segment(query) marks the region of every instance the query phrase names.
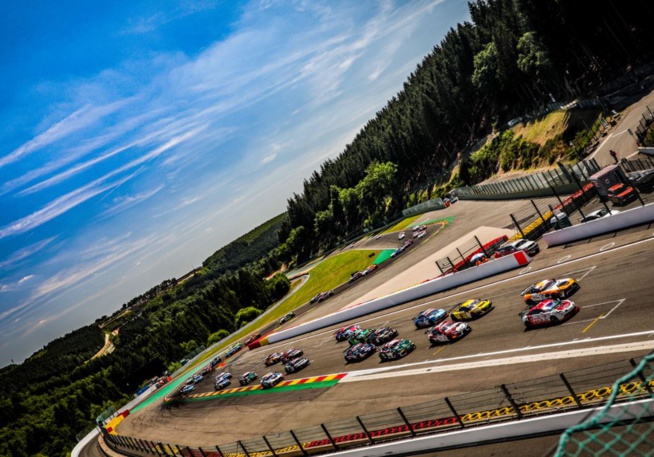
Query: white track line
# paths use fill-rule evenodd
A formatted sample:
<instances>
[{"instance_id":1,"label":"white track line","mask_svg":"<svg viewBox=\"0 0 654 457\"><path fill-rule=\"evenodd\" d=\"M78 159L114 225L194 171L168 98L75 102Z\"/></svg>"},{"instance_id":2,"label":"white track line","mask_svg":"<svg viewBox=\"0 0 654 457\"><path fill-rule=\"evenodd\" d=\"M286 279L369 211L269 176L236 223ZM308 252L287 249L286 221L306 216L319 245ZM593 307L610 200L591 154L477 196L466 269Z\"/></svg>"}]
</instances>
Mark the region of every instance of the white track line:
<instances>
[{"instance_id":1,"label":"white track line","mask_svg":"<svg viewBox=\"0 0 654 457\"><path fill-rule=\"evenodd\" d=\"M410 367L430 365L433 372L437 365L439 370L447 367L449 371L454 370L455 364L442 366L443 363L479 358L484 358L515 353L532 351L541 349L558 348L571 345L586 344L594 344L601 341L613 340L632 337L645 336L654 336L654 329L646 331L620 335L615 335L593 338L576 339L566 342L559 342L536 346L529 346L499 351L456 357L447 359L429 360L408 364L402 366L384 367L350 372L345 379L352 381L359 377ZM626 352L636 350L632 346L637 345L636 349L654 349L654 340L642 342L632 343L624 343L620 345L595 347L573 351L559 352L550 352L525 356L530 360L534 360L538 357L547 357L554 358L563 357L562 354L568 354L589 352L585 355L615 352ZM516 359L521 357L512 357L508 359L495 359L484 361L479 363L487 363L491 366L498 361ZM567 357L576 357L581 355L570 355ZM616 348L626 348L630 349L616 350ZM417 371L425 372L424 368Z\"/></svg>"},{"instance_id":2,"label":"white track line","mask_svg":"<svg viewBox=\"0 0 654 457\"><path fill-rule=\"evenodd\" d=\"M511 365L562 359L595 356L602 354L611 354L654 349L654 340L609 346L587 348L557 352L549 352L496 359L446 365L439 365L433 362L431 366L413 369L389 372L374 372L370 370L365 374L350 373L344 378L340 380L341 383L348 382L366 381L396 377L420 375L482 368L487 367L494 367L502 365Z\"/></svg>"}]
</instances>

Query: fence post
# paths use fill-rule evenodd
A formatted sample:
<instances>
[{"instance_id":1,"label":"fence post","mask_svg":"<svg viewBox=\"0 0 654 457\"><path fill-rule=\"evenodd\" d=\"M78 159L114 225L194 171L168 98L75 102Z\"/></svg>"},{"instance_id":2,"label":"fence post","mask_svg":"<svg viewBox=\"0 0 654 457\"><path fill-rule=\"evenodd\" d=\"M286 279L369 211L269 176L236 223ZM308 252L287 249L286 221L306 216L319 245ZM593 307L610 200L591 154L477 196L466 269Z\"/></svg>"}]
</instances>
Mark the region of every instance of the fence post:
<instances>
[{"instance_id":1,"label":"fence post","mask_svg":"<svg viewBox=\"0 0 654 457\"><path fill-rule=\"evenodd\" d=\"M218 445L215 446L217 453L218 453L220 457L224 457L224 455Z\"/></svg>"},{"instance_id":2,"label":"fence post","mask_svg":"<svg viewBox=\"0 0 654 457\"><path fill-rule=\"evenodd\" d=\"M511 405L516 413L518 419L519 419L523 418L522 413L512 397L504 384L500 384L500 388Z\"/></svg>"},{"instance_id":3,"label":"fence post","mask_svg":"<svg viewBox=\"0 0 654 457\"><path fill-rule=\"evenodd\" d=\"M458 246L456 249L458 253L464 262L466 266L469 266L468 262L465 258L461 252L458 248Z\"/></svg>"},{"instance_id":4,"label":"fence post","mask_svg":"<svg viewBox=\"0 0 654 457\"><path fill-rule=\"evenodd\" d=\"M455 417L461 428L465 427L460 416L456 410L455 409L448 397L445 397L444 399L447 405Z\"/></svg>"},{"instance_id":5,"label":"fence post","mask_svg":"<svg viewBox=\"0 0 654 457\"><path fill-rule=\"evenodd\" d=\"M647 379L643 374L641 370L640 372L639 370L638 375L641 380L645 385L646 390L650 393L650 396L653 392L651 386ZM629 360L629 361L633 368L636 368L638 365L633 358Z\"/></svg>"},{"instance_id":6,"label":"fence post","mask_svg":"<svg viewBox=\"0 0 654 457\"><path fill-rule=\"evenodd\" d=\"M325 425L321 423L320 425L330 442L336 451L340 450L339 449L339 448L328 431Z\"/></svg>"},{"instance_id":7,"label":"fence post","mask_svg":"<svg viewBox=\"0 0 654 457\"><path fill-rule=\"evenodd\" d=\"M308 456L308 454L306 450L305 450L295 434L292 429L289 431L292 437L298 446L302 453L304 457Z\"/></svg>"},{"instance_id":8,"label":"fence post","mask_svg":"<svg viewBox=\"0 0 654 457\"><path fill-rule=\"evenodd\" d=\"M168 453L165 447L162 442L158 442L158 445L159 447L162 451L164 455L164 456L168 457Z\"/></svg>"},{"instance_id":9,"label":"fence post","mask_svg":"<svg viewBox=\"0 0 654 457\"><path fill-rule=\"evenodd\" d=\"M241 441L240 440L236 443L242 448L244 452L246 457L250 457L250 455L245 447Z\"/></svg>"},{"instance_id":10,"label":"fence post","mask_svg":"<svg viewBox=\"0 0 654 457\"><path fill-rule=\"evenodd\" d=\"M270 450L273 456L273 457L277 457L277 455L274 449L268 440L265 435L262 437L265 443Z\"/></svg>"},{"instance_id":11,"label":"fence post","mask_svg":"<svg viewBox=\"0 0 654 457\"><path fill-rule=\"evenodd\" d=\"M572 397L577 405L579 409L580 409L584 408L577 396L571 385L566 378L563 373L560 373L559 375L561 379L570 393Z\"/></svg>"},{"instance_id":12,"label":"fence post","mask_svg":"<svg viewBox=\"0 0 654 457\"><path fill-rule=\"evenodd\" d=\"M203 451L201 447L198 447L199 452L200 452L203 457L207 457L205 452Z\"/></svg>"},{"instance_id":13,"label":"fence post","mask_svg":"<svg viewBox=\"0 0 654 457\"><path fill-rule=\"evenodd\" d=\"M361 416L356 416L356 419L359 424L363 430L367 437L370 443L370 444L374 444L374 442L369 432L365 426L363 422L360 417Z\"/></svg>"},{"instance_id":14,"label":"fence post","mask_svg":"<svg viewBox=\"0 0 654 457\"><path fill-rule=\"evenodd\" d=\"M193 454L189 446L185 446L187 447L185 448L189 455L189 457L193 457Z\"/></svg>"},{"instance_id":15,"label":"fence post","mask_svg":"<svg viewBox=\"0 0 654 457\"><path fill-rule=\"evenodd\" d=\"M486 257L488 258L490 257L488 253L484 247L484 246L480 241L477 236L474 236L475 239L477 243Z\"/></svg>"},{"instance_id":16,"label":"fence post","mask_svg":"<svg viewBox=\"0 0 654 457\"><path fill-rule=\"evenodd\" d=\"M415 431L411 425L407 418L399 406L397 409L397 410L402 419L405 423L407 425L408 429L413 437L417 436Z\"/></svg>"},{"instance_id":17,"label":"fence post","mask_svg":"<svg viewBox=\"0 0 654 457\"><path fill-rule=\"evenodd\" d=\"M578 179L574 173L573 172L572 177L573 177L575 182L581 191L585 201L587 201L587 198L585 192L581 183ZM580 205L576 203L575 199L572 199L572 201L582 217L583 218L585 218L585 216L581 209Z\"/></svg>"},{"instance_id":18,"label":"fence post","mask_svg":"<svg viewBox=\"0 0 654 457\"><path fill-rule=\"evenodd\" d=\"M455 267L455 265L449 257L450 256L446 257L451 266L452 269L456 268Z\"/></svg>"},{"instance_id":19,"label":"fence post","mask_svg":"<svg viewBox=\"0 0 654 457\"><path fill-rule=\"evenodd\" d=\"M510 216L513 222L520 233L522 237L522 238L526 238L525 235L522 230L516 219L513 214L510 214Z\"/></svg>"},{"instance_id":20,"label":"fence post","mask_svg":"<svg viewBox=\"0 0 654 457\"><path fill-rule=\"evenodd\" d=\"M530 200L536 211L540 218L543 223L545 223L545 218L544 220L543 216L539 210L536 204L533 200Z\"/></svg>"},{"instance_id":21,"label":"fence post","mask_svg":"<svg viewBox=\"0 0 654 457\"><path fill-rule=\"evenodd\" d=\"M159 448L155 442L151 441L150 442L152 445L152 447L158 456L162 455L161 454L159 450Z\"/></svg>"},{"instance_id":22,"label":"fence post","mask_svg":"<svg viewBox=\"0 0 654 457\"><path fill-rule=\"evenodd\" d=\"M148 453L155 454L155 453L150 444L147 440L142 440L142 441L147 449L148 449Z\"/></svg>"}]
</instances>

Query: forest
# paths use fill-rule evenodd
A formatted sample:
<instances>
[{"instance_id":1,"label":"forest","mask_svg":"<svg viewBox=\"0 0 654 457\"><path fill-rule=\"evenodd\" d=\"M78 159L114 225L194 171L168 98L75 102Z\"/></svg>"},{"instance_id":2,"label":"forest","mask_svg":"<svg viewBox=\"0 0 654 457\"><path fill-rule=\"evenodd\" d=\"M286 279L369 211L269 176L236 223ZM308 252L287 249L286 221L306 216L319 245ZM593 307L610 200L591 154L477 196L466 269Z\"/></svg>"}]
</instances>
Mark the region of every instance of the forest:
<instances>
[{"instance_id":1,"label":"forest","mask_svg":"<svg viewBox=\"0 0 654 457\"><path fill-rule=\"evenodd\" d=\"M471 21L453 27L409 76L401 91L367 123L337 158L328 160L304 182L302 193L292 195L287 206L289 220L280 233L286 258L294 258L301 262L364 229L383 225L408 205L410 190L442 177L459 152L513 118L540 109L555 101L602 96L611 81L628 74L633 67L650 61L652 56L648 27L654 15L652 4L640 0L614 1L564 0L555 2L528 0L491 0L469 3ZM366 194L372 187L359 184L370 177L369 166L383 163L395 164L394 184L383 194ZM474 171L475 164L462 163L462 167L473 172L451 178L456 185L473 184L498 170L501 164L496 159L483 173ZM381 198L386 203L373 208L355 203ZM532 153L530 145L518 144L515 151Z\"/></svg>"},{"instance_id":2,"label":"forest","mask_svg":"<svg viewBox=\"0 0 654 457\"><path fill-rule=\"evenodd\" d=\"M0 456L63 456L75 446L75 435L94 423L94 418L111 405L123 405L146 380L173 366L192 349L234 331L267 308L287 292L291 286L283 273L264 280L288 262L301 262L358 232L388 220L408 205L409 191L443 176L459 152L514 117L543 107L552 102L604 95L611 82L651 60L649 27L654 17L654 8L645 0L612 1L562 0L556 2L529 0L485 0L469 3L470 21L454 26L408 77L400 91L360 131L335 159L329 159L304 182L303 191L290 197L286 212L210 255L196 275L187 281L167 280L125 304L116 304L118 320L100 320L53 341L21 364L0 369ZM516 154L532 154L532 149L507 133L490 146L484 159L495 156L494 147L515 143ZM103 345L104 333L119 326L119 334L112 337L116 348L112 355L91 359ZM466 175L456 178L463 182L488 173L478 169L500 167L501 163L468 163Z\"/></svg>"}]
</instances>

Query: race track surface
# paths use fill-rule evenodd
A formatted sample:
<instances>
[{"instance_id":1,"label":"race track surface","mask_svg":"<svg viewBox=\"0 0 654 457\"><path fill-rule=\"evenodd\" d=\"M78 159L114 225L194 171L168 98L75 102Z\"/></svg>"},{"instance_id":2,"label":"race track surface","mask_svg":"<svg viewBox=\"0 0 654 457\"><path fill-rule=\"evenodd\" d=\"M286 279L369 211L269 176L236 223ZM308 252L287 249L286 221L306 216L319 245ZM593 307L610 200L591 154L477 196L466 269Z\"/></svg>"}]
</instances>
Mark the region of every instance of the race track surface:
<instances>
[{"instance_id":1,"label":"race track surface","mask_svg":"<svg viewBox=\"0 0 654 457\"><path fill-rule=\"evenodd\" d=\"M288 341L242 353L228 368L235 376L231 387L239 386L235 377L251 369L261 376L269 371L262 362L268 353L301 347L312 364L299 373L286 376L287 380L338 373L350 373L345 379L330 387L277 392L273 389L257 395L221 398L214 396L207 400L177 405L167 409L155 404L131 415L119 425L117 433L151 440L200 446L215 445L352 417L485 389L504 383L516 382L645 355L654 348L654 303L649 299L654 272L651 257L654 246L653 227L641 227L568 246L547 249L541 240L542 251L528 267L371 315L356 322L365 327L391 326L397 328L401 337L413 340L418 348L401 361L381 363L377 354L357 364L346 364L342 354L348 343L336 343L333 337L336 326ZM446 210L437 212L437 217L455 215L454 223L439 235L354 287L320 305L303 319L309 319L337 310L393 277L479 225L502 227L509 224L508 213L522 202L460 202ZM519 293L526 287L545 278L574 277L582 287L571 299L581 307L580 312L568 322L552 327L526 331L518 315L525 307ZM427 307L448 308L468 298L487 298L493 301L496 309L470 325L474 330L462 340L450 345L431 346L422 330L416 330L411 318ZM200 383L194 393L213 392L211 380ZM472 455L476 453L451 454L445 455ZM282 370L280 364L271 369Z\"/></svg>"}]
</instances>

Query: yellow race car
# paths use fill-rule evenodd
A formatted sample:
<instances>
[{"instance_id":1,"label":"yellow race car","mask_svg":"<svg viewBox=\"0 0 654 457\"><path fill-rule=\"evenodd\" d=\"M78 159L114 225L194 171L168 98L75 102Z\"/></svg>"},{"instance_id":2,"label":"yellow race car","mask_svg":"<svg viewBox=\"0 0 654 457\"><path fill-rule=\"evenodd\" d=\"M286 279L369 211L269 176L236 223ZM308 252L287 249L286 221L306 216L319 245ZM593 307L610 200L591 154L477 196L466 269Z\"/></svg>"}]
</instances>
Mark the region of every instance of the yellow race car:
<instances>
[{"instance_id":1,"label":"yellow race car","mask_svg":"<svg viewBox=\"0 0 654 457\"><path fill-rule=\"evenodd\" d=\"M565 278L561 279L547 279L530 286L523 290L521 295L527 305L532 306L546 299L558 299L567 298L574 294L580 287L576 280L571 278Z\"/></svg>"},{"instance_id":2,"label":"yellow race car","mask_svg":"<svg viewBox=\"0 0 654 457\"><path fill-rule=\"evenodd\" d=\"M493 309L493 305L490 300L478 299L470 299L455 306L451 313L451 318L456 321L464 321L473 320L483 316Z\"/></svg>"}]
</instances>

